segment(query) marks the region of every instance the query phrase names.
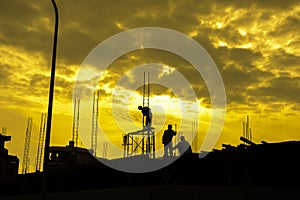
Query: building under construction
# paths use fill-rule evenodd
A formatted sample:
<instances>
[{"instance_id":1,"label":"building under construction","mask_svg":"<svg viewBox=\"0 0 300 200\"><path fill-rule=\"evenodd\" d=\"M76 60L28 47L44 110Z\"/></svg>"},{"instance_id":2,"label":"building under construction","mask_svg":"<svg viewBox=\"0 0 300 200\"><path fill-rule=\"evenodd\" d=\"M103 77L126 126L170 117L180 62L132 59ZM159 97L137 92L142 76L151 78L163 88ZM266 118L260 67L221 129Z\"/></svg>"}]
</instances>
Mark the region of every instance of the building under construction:
<instances>
[{"instance_id":1,"label":"building under construction","mask_svg":"<svg viewBox=\"0 0 300 200\"><path fill-rule=\"evenodd\" d=\"M169 165L158 170L146 173L129 173L118 171L107 166L98 161L87 149L74 147L73 142L64 147L50 147L50 154L51 156L49 165L51 170L48 171L47 186L47 193L72 192L82 190L88 191L97 189L122 188L147 188L155 186L172 186L188 185L192 187L222 186L242 186L253 185L262 187L266 185L274 187L285 186L291 186L295 187L299 185L300 175L298 158L300 151L300 141L289 141L277 143L269 143L264 141L258 144L251 141L241 136L241 144L237 146L228 145L224 144L222 149L219 150L215 149L207 154L204 158L199 159L199 153L194 153L180 157L175 161ZM0 178L0 188L2 196L20 195L29 194L39 194L41 191L43 172L22 174L16 175L18 166L18 159L14 156L9 156L6 154L5 158L1 157L1 162L6 161L7 165L1 165L1 175L10 173L15 175L8 179ZM8 141L10 137L1 135L2 141ZM136 156L118 158L122 160L131 159ZM116 162L113 159L105 162Z\"/></svg>"},{"instance_id":2,"label":"building under construction","mask_svg":"<svg viewBox=\"0 0 300 200\"><path fill-rule=\"evenodd\" d=\"M300 151L300 141L290 141L275 143L269 143L265 141L258 143L253 142L250 136L249 117L240 137L241 143L236 146L228 144L223 144L223 149L214 149L203 158L199 159L199 153L196 152L179 157L175 156L176 160L169 165L157 170L146 173L129 173L116 170L102 163L113 163L130 159L138 158L142 155L147 155L148 159L158 163L162 160L153 157L145 152L116 159L107 159L101 158L103 162L99 162L90 149L76 147L74 141L71 140L67 146L54 146L50 147L49 169L47 173L47 184L46 192L50 194L54 193L63 195L67 192L86 191L93 191L100 189L110 189L123 191L124 193L134 187L134 191L139 188L144 188L145 191L152 191L154 196L157 193L153 187L166 187L175 188L169 191L177 195L181 187L185 185L196 189L189 192L203 191L208 196L207 192L202 189L206 187L219 186L213 191L219 191L225 194L227 190L223 190L224 187L229 188L242 187L252 185L259 187L272 186L272 187L291 186L295 187L299 186L300 175L298 158ZM39 195L43 190L44 171L40 171L22 174L17 174L18 170L19 161L17 157L8 155L8 151L4 147L4 142L10 141L11 137L0 134L1 159L0 182L1 198L17 195ZM112 197L115 192L109 193ZM85 194L89 197L89 192ZM132 192L127 195L133 195ZM257 196L251 196L257 199Z\"/></svg>"},{"instance_id":3,"label":"building under construction","mask_svg":"<svg viewBox=\"0 0 300 200\"><path fill-rule=\"evenodd\" d=\"M17 176L19 167L19 160L17 156L9 155L8 153L8 149L5 148L5 142L11 141L11 136L8 136L0 133L0 179L4 177L6 177Z\"/></svg>"}]
</instances>

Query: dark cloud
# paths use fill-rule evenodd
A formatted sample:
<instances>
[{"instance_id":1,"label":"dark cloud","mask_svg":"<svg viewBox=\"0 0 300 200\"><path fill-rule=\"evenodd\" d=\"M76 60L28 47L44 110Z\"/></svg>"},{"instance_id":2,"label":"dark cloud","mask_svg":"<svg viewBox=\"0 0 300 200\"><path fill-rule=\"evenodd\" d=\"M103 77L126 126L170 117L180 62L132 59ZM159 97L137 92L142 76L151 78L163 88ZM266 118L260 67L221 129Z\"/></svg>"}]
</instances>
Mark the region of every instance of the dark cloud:
<instances>
[{"instance_id":1,"label":"dark cloud","mask_svg":"<svg viewBox=\"0 0 300 200\"><path fill-rule=\"evenodd\" d=\"M273 37L284 36L289 36L290 33L299 33L300 29L299 24L300 26L300 16L297 16L299 17L292 16L288 16L288 17L282 20L281 24L278 25L276 29L276 30L271 31L269 34L269 36ZM291 38L286 38L287 40ZM299 15L300 15L300 11L299 10Z\"/></svg>"},{"instance_id":2,"label":"dark cloud","mask_svg":"<svg viewBox=\"0 0 300 200\"><path fill-rule=\"evenodd\" d=\"M13 76L13 74L12 70L9 70L10 67L6 64L4 65L0 65L0 83L2 84L0 84L2 87L6 85L9 79L9 77Z\"/></svg>"},{"instance_id":3,"label":"dark cloud","mask_svg":"<svg viewBox=\"0 0 300 200\"><path fill-rule=\"evenodd\" d=\"M278 9L287 9L292 7L296 1L289 1L284 3L284 7L280 1L269 3L258 1L251 1L247 2L231 1L222 2L218 1L209 1L205 2L193 1L141 1L135 0L114 2L109 0L99 1L82 1L66 0L64 1L57 1L60 16L59 33L59 58L70 64L80 64L88 53L100 42L112 35L121 31L116 25L117 22L122 24L128 28L132 28L144 26L160 26L170 28L187 33L187 31L192 31L198 24L197 16L203 16L205 20L212 15L223 14L229 14L224 12L224 8L243 9L251 8L254 4L259 8L273 8L270 11ZM23 46L31 50L42 51L45 55L50 56L52 44L53 24L54 19L52 6L50 2L36 1L25 2L27 1L14 0L5 3L1 8L1 20L0 24L2 34L7 38L7 42L16 45ZM245 15L238 19L223 30L219 31L215 34L233 42L241 40L241 37L232 31L228 31L237 25L246 24L251 20L252 16ZM50 31L43 26L43 21L36 22L46 17L49 21ZM27 27L32 27L38 29L37 31L29 31Z\"/></svg>"},{"instance_id":4,"label":"dark cloud","mask_svg":"<svg viewBox=\"0 0 300 200\"><path fill-rule=\"evenodd\" d=\"M260 8L275 10L284 10L289 9L296 5L299 2L296 0L289 0L284 2L283 4L281 0L269 1L262 1L258 0L248 1L241 1L237 0L227 1L219 1L215 0L215 1L223 6L232 6L238 8L249 8L254 5Z\"/></svg>"},{"instance_id":5,"label":"dark cloud","mask_svg":"<svg viewBox=\"0 0 300 200\"><path fill-rule=\"evenodd\" d=\"M188 1L144 1L134 0L114 2L109 0L99 1L92 1L66 0L57 2L60 16L58 50L58 62L63 63L64 67L59 66L56 71L63 76L74 76L75 69L67 66L74 65L80 65L87 55L97 44L105 39L126 29L147 26L155 26L171 28L187 34L197 29L198 33L194 38L205 48L217 65L224 79L228 99L230 103L238 102L243 103L248 95L260 95L265 96L271 92L280 92L274 89L267 88L253 89L250 94L245 88L270 79L275 75L271 73L273 68L281 71L279 75L285 78L284 85L298 89L295 85L289 84L295 80L291 77L291 72L300 73L299 64L299 57L283 49L269 53L267 59L260 49L242 49L237 46L252 42L256 43L259 36L249 32L243 36L237 32L239 28L243 28L247 31L256 25L267 22L274 26L274 15L287 12L295 7L297 1L259 1L251 1L243 2L235 0L229 1L210 1L200 2L196 0ZM31 52L40 52L48 60L45 66L49 68L51 59L54 13L50 1L27 1L13 0L5 3L0 9L0 31L2 36L1 40L4 44L20 47ZM198 96L209 102L209 94L203 79L199 76L195 72L185 60L168 52L146 50L138 51L124 55L114 62L108 69L111 73L100 83L113 87L118 79L134 66L152 62L160 62L175 68L187 78ZM281 20L281 24L276 24L275 29L267 30L267 36L276 38L298 34L299 14ZM48 80L40 74L34 74L27 80L19 80L17 87L26 86L33 89L38 88L46 88ZM73 83L57 77L57 95L69 98L72 93ZM219 28L213 27L210 21L214 23L218 20L229 19L235 11L242 11L228 23ZM261 71L254 63L258 60L267 60L265 67L269 71ZM213 43L219 40L227 42L232 46L226 47L216 47ZM8 70L1 69L0 77L8 77L13 73ZM289 45L293 47L299 46L297 40L292 40ZM169 92L159 87L158 92ZM277 81L273 78L274 82L269 83L274 86ZM138 59L131 59L134 54ZM281 97L274 93L273 97ZM200 18L204 24L199 23ZM295 99L291 93L291 98Z\"/></svg>"},{"instance_id":6,"label":"dark cloud","mask_svg":"<svg viewBox=\"0 0 300 200\"><path fill-rule=\"evenodd\" d=\"M254 101L260 100L258 101L266 103L278 102L299 103L300 101L300 93L299 95L300 87L300 78L298 77L293 78L287 77L279 77L273 79L268 82L269 86L266 86L256 89L252 91L251 99Z\"/></svg>"},{"instance_id":7,"label":"dark cloud","mask_svg":"<svg viewBox=\"0 0 300 200\"><path fill-rule=\"evenodd\" d=\"M0 10L0 15L2 20L0 21L1 26L10 24L16 26L24 26L28 21L32 21L36 16L39 12L38 9L37 9L32 6L32 2L16 0L10 0L12 1L7 1L4 3L2 2ZM10 16L9 17L9 18L6 17Z\"/></svg>"},{"instance_id":8,"label":"dark cloud","mask_svg":"<svg viewBox=\"0 0 300 200\"><path fill-rule=\"evenodd\" d=\"M49 26L53 27L51 22L52 17L51 2L45 1L40 1L34 0L29 2L29 1L12 0L1 4L0 13L0 32L4 37L0 40L2 44L12 45L23 48L31 52L41 52L46 55L51 55L52 33L47 28L47 20L49 20Z\"/></svg>"},{"instance_id":9,"label":"dark cloud","mask_svg":"<svg viewBox=\"0 0 300 200\"><path fill-rule=\"evenodd\" d=\"M256 66L253 65L253 62L257 61L259 59L263 58L262 54L249 49L233 48L222 47L216 50L215 51L215 56L218 63L220 63L222 69L223 68L228 64L226 63L232 63L229 65L237 66L246 72L250 72L256 70Z\"/></svg>"},{"instance_id":10,"label":"dark cloud","mask_svg":"<svg viewBox=\"0 0 300 200\"><path fill-rule=\"evenodd\" d=\"M77 71L72 67L67 65L63 66L57 66L56 71L57 74L66 75L70 77L75 76Z\"/></svg>"},{"instance_id":11,"label":"dark cloud","mask_svg":"<svg viewBox=\"0 0 300 200\"><path fill-rule=\"evenodd\" d=\"M281 48L281 49L274 50L270 56L268 58L268 62L265 66L266 68L270 70L274 69L286 71L290 71L288 72L294 71L298 69L299 71L300 61L300 57L296 55L289 53L286 52L286 50Z\"/></svg>"},{"instance_id":12,"label":"dark cloud","mask_svg":"<svg viewBox=\"0 0 300 200\"><path fill-rule=\"evenodd\" d=\"M143 69L132 72L130 78L124 74L138 66L149 63L154 63L161 64L169 66L173 68L182 75L185 80L188 82L195 92L198 98L204 98L209 96L207 88L205 83L203 79L197 70L188 62L184 59L179 56L172 53L160 50L148 49L143 50L135 51L122 56L117 60L108 68L109 74L105 79L101 80L101 84L109 84L110 87L114 87L117 81L122 77L123 79L123 87L127 89L132 89L130 86L134 84L141 85L143 84ZM154 94L162 94L166 92L165 94L170 94L171 90L179 91L183 85L178 80L172 79L168 79L168 76L165 76L163 80L168 84L170 88L161 89L161 86L155 85L151 91ZM157 81L157 76L162 72L155 68L150 68L148 69L151 73L151 81ZM185 96L183 90L181 95ZM132 59L133 56L136 59ZM128 84L130 82L133 84Z\"/></svg>"},{"instance_id":13,"label":"dark cloud","mask_svg":"<svg viewBox=\"0 0 300 200\"><path fill-rule=\"evenodd\" d=\"M171 88L166 88L165 86L158 84L150 84L151 92L150 97L157 96L165 95L169 96L173 98L174 97L176 97L176 94L173 93ZM137 92L141 95L143 95L143 94L144 89L142 85L141 87L137 88L136 91Z\"/></svg>"},{"instance_id":14,"label":"dark cloud","mask_svg":"<svg viewBox=\"0 0 300 200\"><path fill-rule=\"evenodd\" d=\"M35 74L31 76L29 84L29 88L31 89L30 93L28 93L28 95L45 96L48 92L49 84L50 80L49 76L41 75L43 74Z\"/></svg>"},{"instance_id":15,"label":"dark cloud","mask_svg":"<svg viewBox=\"0 0 300 200\"><path fill-rule=\"evenodd\" d=\"M56 77L55 82L55 93L56 97L62 101L65 100L67 102L73 101L72 100L72 94L74 86L74 83L67 80L61 77Z\"/></svg>"},{"instance_id":16,"label":"dark cloud","mask_svg":"<svg viewBox=\"0 0 300 200\"><path fill-rule=\"evenodd\" d=\"M262 58L262 55L258 52L254 52L248 49L240 49L236 48L230 49L226 47L220 47L222 48L215 49L211 51L211 55L219 68L221 74L225 85L228 104L234 103L238 103L243 104L247 98L248 94L247 92L247 88L258 83L268 79L274 76L271 72L262 71L252 64L255 61Z\"/></svg>"}]
</instances>

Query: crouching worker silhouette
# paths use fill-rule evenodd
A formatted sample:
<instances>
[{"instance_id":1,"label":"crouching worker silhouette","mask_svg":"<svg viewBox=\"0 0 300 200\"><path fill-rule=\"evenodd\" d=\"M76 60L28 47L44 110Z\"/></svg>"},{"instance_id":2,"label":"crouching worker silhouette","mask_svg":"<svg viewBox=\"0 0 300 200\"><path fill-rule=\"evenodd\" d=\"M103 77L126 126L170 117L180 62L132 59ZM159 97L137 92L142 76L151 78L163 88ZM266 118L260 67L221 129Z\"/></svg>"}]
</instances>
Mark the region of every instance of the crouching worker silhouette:
<instances>
[{"instance_id":1,"label":"crouching worker silhouette","mask_svg":"<svg viewBox=\"0 0 300 200\"><path fill-rule=\"evenodd\" d=\"M188 141L186 141L184 136L181 136L180 139L181 140L177 145L172 148L173 150L178 149L181 157L183 155L186 154L191 154L192 152L192 151L191 147Z\"/></svg>"},{"instance_id":2,"label":"crouching worker silhouette","mask_svg":"<svg viewBox=\"0 0 300 200\"><path fill-rule=\"evenodd\" d=\"M141 110L141 111L143 115L143 119L145 116L146 120L145 118L145 124L143 125L146 129L150 129L152 125L152 113L150 108L148 107L146 107L138 106L138 109Z\"/></svg>"},{"instance_id":3,"label":"crouching worker silhouette","mask_svg":"<svg viewBox=\"0 0 300 200\"><path fill-rule=\"evenodd\" d=\"M176 133L173 129L172 131L172 124L169 124L168 127L168 129L164 131L163 137L162 138L162 142L164 145L164 157L167 157L168 155L172 156L172 139L174 135L175 137Z\"/></svg>"}]
</instances>

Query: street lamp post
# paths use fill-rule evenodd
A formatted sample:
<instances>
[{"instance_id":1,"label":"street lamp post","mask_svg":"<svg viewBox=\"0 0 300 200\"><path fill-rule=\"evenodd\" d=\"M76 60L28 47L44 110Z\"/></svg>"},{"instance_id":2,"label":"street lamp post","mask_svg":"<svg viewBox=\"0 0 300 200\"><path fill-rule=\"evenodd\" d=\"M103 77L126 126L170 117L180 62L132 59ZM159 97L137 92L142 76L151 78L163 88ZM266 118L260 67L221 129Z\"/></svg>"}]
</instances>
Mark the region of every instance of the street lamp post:
<instances>
[{"instance_id":1,"label":"street lamp post","mask_svg":"<svg viewBox=\"0 0 300 200\"><path fill-rule=\"evenodd\" d=\"M51 126L52 116L54 87L55 78L56 58L57 41L58 29L58 22L59 22L57 5L56 4L55 0L51 0L54 10L55 14L55 18L54 37L53 45L52 60L52 66L51 70L50 87L49 94L48 113L47 120L46 135L45 140L44 157L43 170L45 175L48 171L49 149L50 144Z\"/></svg>"}]
</instances>

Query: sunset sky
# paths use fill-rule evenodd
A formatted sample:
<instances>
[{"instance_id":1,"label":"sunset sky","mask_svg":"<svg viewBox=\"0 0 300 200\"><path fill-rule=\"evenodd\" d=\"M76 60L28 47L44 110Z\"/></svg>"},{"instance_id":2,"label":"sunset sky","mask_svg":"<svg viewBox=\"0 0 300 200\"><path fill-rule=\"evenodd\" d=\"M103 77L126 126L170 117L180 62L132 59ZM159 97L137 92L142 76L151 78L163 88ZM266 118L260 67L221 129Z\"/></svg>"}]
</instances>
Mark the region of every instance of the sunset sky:
<instances>
[{"instance_id":1,"label":"sunset sky","mask_svg":"<svg viewBox=\"0 0 300 200\"><path fill-rule=\"evenodd\" d=\"M130 29L142 27L162 27L178 31L194 39L206 50L217 66L223 79L227 98L225 125L221 134L214 148L221 149L224 143L234 145L241 144L239 138L242 134L243 122L248 114L253 135L253 142L258 143L262 141L275 142L300 139L300 2L290 0L256 1L244 1L232 0L226 1L174 0L84 0L57 0L60 18L59 29L57 62L52 126L51 145L65 146L72 137L73 97L74 83L78 80L77 73L88 54L100 43L111 36ZM7 127L7 135L12 135L12 141L6 144L10 154L18 156L22 165L27 118L32 116L33 122L30 151L30 168L34 171L41 114L47 111L54 24L54 14L51 0L0 0L0 127ZM192 121L199 119L198 144L193 147L195 151L199 151L211 120L211 102L206 83L200 76L195 76L192 65L177 55L159 50L151 49L145 49L127 53L112 63L98 81L100 91L100 125L114 145L121 146L123 133L138 129L141 125L141 114L137 107L142 104L141 88L130 89L127 84L134 82L138 84L143 83L143 71L150 70L146 63L158 63L156 70L151 71L152 80L169 77L170 84L180 90L177 80L171 77L176 73L183 74L197 98L191 98L185 93L184 98L179 98L173 89L156 84L151 85L150 105L154 116L152 126L156 128L158 148L161 148L161 131L165 129L168 123L177 124L180 131L187 135L187 139L191 142ZM92 116L91 103L82 105L80 112L83 118L79 123L79 133L84 145L90 149L91 122L87 120ZM100 76L98 71L91 67L86 73L86 78L91 79ZM100 157L103 152L103 142L99 137L97 153ZM93 99L92 92L86 96L89 101ZM113 147L108 146L107 156L111 156L109 150ZM196 116L198 108L200 119ZM125 97L129 98L128 102L124 101Z\"/></svg>"}]
</instances>

